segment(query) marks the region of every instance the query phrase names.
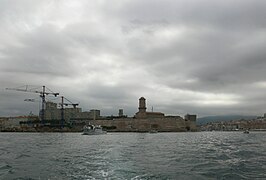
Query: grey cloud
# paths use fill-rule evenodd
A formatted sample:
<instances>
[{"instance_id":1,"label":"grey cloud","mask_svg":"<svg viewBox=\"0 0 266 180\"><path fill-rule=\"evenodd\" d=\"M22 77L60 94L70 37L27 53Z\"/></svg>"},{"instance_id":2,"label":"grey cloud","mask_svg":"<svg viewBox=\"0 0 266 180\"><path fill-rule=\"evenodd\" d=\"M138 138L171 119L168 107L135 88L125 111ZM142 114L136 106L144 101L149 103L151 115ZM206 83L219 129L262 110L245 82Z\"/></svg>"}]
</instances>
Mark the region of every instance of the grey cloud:
<instances>
[{"instance_id":1,"label":"grey cloud","mask_svg":"<svg viewBox=\"0 0 266 180\"><path fill-rule=\"evenodd\" d=\"M262 1L257 0L255 1L243 1L239 0L235 1L213 1L203 0L181 1L174 1L170 0L164 1L156 0L158 1L130 1L123 6L123 10L116 12L118 11L112 13L120 15L123 19L139 19L143 21L156 21L164 19L172 22L170 23L175 23L193 26L210 26L214 28L231 29L237 29L248 28L256 29L265 26L265 21L262 19L265 15L264 8L266 4Z\"/></svg>"},{"instance_id":2,"label":"grey cloud","mask_svg":"<svg viewBox=\"0 0 266 180\"><path fill-rule=\"evenodd\" d=\"M77 2L81 6L75 6L77 15L68 9L65 1L54 1L44 2L23 0L25 1L0 1L0 22L3 26L0 31L0 76L0 82L3 87L14 87L24 84L46 85L70 98L80 102L83 109L94 108L102 109L104 113L115 114L118 108L123 108L132 116L137 110L138 97L143 96L160 111L171 114L197 113L199 115L232 114L236 113L251 114L263 113L265 104L263 100L265 87L256 87L256 82L265 82L265 70L266 66L265 55L265 2L257 0L251 2L247 0L225 1L194 0L184 1L148 1L130 1L115 3L111 1L100 3ZM1 91L1 108L0 115L25 113L32 108L28 104L26 108L21 108L24 102L15 104L13 97L23 99L25 94L10 95L7 91ZM236 104L207 104L200 106L198 102L204 101L204 96L214 97L233 99ZM11 111L13 105L16 111ZM76 17L71 19L71 15Z\"/></svg>"},{"instance_id":3,"label":"grey cloud","mask_svg":"<svg viewBox=\"0 0 266 180\"><path fill-rule=\"evenodd\" d=\"M30 34L27 34L19 40L20 45L8 46L1 51L4 55L3 59L4 63L1 68L3 71L10 72L16 72L37 74L56 75L67 75L70 68L69 61L71 56L67 50L67 42L56 30L53 26L47 25L47 27L40 27L37 31Z\"/></svg>"}]
</instances>

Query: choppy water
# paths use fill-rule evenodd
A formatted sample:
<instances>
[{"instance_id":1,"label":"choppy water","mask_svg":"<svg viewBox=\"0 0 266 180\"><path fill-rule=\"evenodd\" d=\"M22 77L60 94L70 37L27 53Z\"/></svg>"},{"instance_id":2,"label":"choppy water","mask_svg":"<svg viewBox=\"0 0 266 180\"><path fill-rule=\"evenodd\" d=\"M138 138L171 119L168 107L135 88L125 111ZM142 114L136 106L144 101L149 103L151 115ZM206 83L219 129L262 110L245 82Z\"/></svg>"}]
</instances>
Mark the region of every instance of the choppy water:
<instances>
[{"instance_id":1,"label":"choppy water","mask_svg":"<svg viewBox=\"0 0 266 180\"><path fill-rule=\"evenodd\" d=\"M91 136L85 136L78 133L0 133L0 179L135 179L240 179L266 179L266 132L252 132L249 134L244 134L240 132L198 132L196 133L159 133L155 134L141 133L109 133L105 135Z\"/></svg>"}]
</instances>

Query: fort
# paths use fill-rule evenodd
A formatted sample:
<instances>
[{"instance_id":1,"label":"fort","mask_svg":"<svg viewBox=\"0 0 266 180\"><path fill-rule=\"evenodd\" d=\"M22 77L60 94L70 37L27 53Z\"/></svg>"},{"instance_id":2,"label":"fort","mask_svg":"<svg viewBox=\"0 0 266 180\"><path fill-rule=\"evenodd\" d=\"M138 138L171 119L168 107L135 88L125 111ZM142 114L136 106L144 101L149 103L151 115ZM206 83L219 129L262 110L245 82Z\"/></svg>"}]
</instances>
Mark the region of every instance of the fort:
<instances>
[{"instance_id":1,"label":"fort","mask_svg":"<svg viewBox=\"0 0 266 180\"><path fill-rule=\"evenodd\" d=\"M139 110L135 115L134 117L130 118L119 118L112 120L94 120L90 121L90 123L98 125L105 127L110 131L131 132L145 132L153 130L155 130L159 132L180 132L193 131L197 131L196 122L196 115L190 115L188 114L183 118L179 116L165 116L163 113L159 112L147 112L146 109L146 100L143 96L139 100Z\"/></svg>"}]
</instances>

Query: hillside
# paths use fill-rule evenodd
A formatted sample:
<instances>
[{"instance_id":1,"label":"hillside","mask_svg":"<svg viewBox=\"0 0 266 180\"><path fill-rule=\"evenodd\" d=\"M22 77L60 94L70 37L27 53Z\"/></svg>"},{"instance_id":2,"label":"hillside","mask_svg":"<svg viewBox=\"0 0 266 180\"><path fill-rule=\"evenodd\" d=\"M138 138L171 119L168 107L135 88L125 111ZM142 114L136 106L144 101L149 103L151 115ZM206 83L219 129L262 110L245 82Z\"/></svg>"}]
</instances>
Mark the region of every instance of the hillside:
<instances>
[{"instance_id":1,"label":"hillside","mask_svg":"<svg viewBox=\"0 0 266 180\"><path fill-rule=\"evenodd\" d=\"M224 121L239 120L241 119L248 120L256 118L256 116L250 116L234 115L225 115L221 116L209 116L198 118L197 119L197 125L204 125L210 122L217 122Z\"/></svg>"}]
</instances>

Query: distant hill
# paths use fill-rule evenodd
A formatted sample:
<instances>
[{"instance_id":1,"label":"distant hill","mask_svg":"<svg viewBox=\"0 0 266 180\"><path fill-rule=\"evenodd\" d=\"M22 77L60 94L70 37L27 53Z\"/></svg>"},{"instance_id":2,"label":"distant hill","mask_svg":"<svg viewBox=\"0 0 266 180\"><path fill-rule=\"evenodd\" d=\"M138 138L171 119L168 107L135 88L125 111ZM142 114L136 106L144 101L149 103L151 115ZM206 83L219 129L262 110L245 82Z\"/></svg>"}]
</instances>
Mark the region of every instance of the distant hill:
<instances>
[{"instance_id":1,"label":"distant hill","mask_svg":"<svg viewBox=\"0 0 266 180\"><path fill-rule=\"evenodd\" d=\"M217 122L224 121L239 120L241 119L248 120L256 118L258 116L250 116L234 115L225 115L221 116L208 116L200 118L197 118L197 125L204 125L210 122Z\"/></svg>"}]
</instances>

